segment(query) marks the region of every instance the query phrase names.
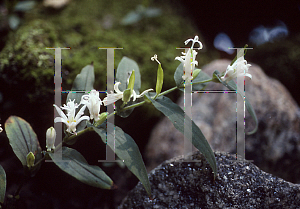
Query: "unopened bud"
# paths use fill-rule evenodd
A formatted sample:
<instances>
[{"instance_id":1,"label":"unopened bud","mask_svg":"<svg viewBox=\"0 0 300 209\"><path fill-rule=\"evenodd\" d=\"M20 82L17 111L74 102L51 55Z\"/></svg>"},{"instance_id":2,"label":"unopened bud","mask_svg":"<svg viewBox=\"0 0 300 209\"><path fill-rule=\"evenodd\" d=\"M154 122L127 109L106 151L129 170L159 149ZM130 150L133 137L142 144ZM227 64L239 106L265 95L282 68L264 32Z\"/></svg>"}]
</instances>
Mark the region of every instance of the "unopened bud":
<instances>
[{"instance_id":1,"label":"unopened bud","mask_svg":"<svg viewBox=\"0 0 300 209\"><path fill-rule=\"evenodd\" d=\"M34 166L35 158L34 154L31 152L29 152L26 158L27 162L27 167L30 168L33 166Z\"/></svg>"},{"instance_id":2,"label":"unopened bud","mask_svg":"<svg viewBox=\"0 0 300 209\"><path fill-rule=\"evenodd\" d=\"M128 87L126 88L131 88L129 89L133 90L135 81L135 73L134 69L131 73L128 84Z\"/></svg>"},{"instance_id":3,"label":"unopened bud","mask_svg":"<svg viewBox=\"0 0 300 209\"><path fill-rule=\"evenodd\" d=\"M133 90L130 88L126 89L123 93L123 97L122 100L126 105L127 101L128 103L131 97L132 93Z\"/></svg>"},{"instance_id":4,"label":"unopened bud","mask_svg":"<svg viewBox=\"0 0 300 209\"><path fill-rule=\"evenodd\" d=\"M100 125L106 120L108 113L109 112L105 112L101 113L95 125L96 127Z\"/></svg>"},{"instance_id":5,"label":"unopened bud","mask_svg":"<svg viewBox=\"0 0 300 209\"><path fill-rule=\"evenodd\" d=\"M201 69L195 69L192 74L193 79L194 79L198 76L201 71Z\"/></svg>"},{"instance_id":6,"label":"unopened bud","mask_svg":"<svg viewBox=\"0 0 300 209\"><path fill-rule=\"evenodd\" d=\"M47 151L51 151L51 149L55 149L54 143L55 143L56 136L56 132L54 128L52 127L51 127L47 129L46 136L46 145Z\"/></svg>"},{"instance_id":7,"label":"unopened bud","mask_svg":"<svg viewBox=\"0 0 300 209\"><path fill-rule=\"evenodd\" d=\"M161 66L161 64L159 64L157 74L156 90L156 95L158 95L161 91L163 84L163 77L164 75L163 70Z\"/></svg>"}]
</instances>

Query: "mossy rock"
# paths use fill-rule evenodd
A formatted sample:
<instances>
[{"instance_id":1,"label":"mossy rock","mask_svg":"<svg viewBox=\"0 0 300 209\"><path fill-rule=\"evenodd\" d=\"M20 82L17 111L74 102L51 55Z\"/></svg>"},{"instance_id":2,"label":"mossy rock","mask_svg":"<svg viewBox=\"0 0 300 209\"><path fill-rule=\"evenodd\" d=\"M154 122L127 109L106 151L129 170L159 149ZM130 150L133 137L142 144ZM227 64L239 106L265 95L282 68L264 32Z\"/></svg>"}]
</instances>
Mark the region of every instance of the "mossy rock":
<instances>
[{"instance_id":1,"label":"mossy rock","mask_svg":"<svg viewBox=\"0 0 300 209\"><path fill-rule=\"evenodd\" d=\"M94 88L98 90L106 90L106 50L99 49L99 47L121 47L123 50L115 50L115 69L123 56L127 56L137 62L141 71L142 81L141 91L150 88L155 89L156 79L157 63L150 60L153 55L157 54L164 70L164 82L163 91L175 86L173 75L180 62L174 60L176 56L181 56L181 50L176 50L176 47L185 47L184 41L189 38L193 38L197 33L205 48L205 42L191 20L182 16L186 14L182 9L179 1L160 1L160 4L154 4L155 1L142 1L145 7L150 6L160 8L163 14L153 18L144 18L134 24L125 26L120 23L124 16L135 9L141 2L137 0L110 1L90 0L84 1L72 0L65 8L58 10L46 8L41 4L37 5L31 12L26 14L23 20L24 24L15 32L11 32L7 42L0 54L1 63L0 74L0 85L4 88L9 84L13 89L15 85L22 85L26 93L22 96L29 99L27 105L38 100L42 97L45 104L50 107L53 102L53 92L54 86L53 82L54 70L54 51L46 47L71 47L71 50L62 50L62 90L69 90L75 77L83 67L93 62L95 69L95 81ZM199 51L198 57L199 67L209 62L216 57L215 53L205 49ZM146 118L154 117L153 109L142 107ZM13 114L14 110L7 105L2 105L7 114ZM172 99L176 98L180 93L171 94ZM46 123L51 125L52 121ZM102 94L102 98L106 95Z\"/></svg>"},{"instance_id":2,"label":"mossy rock","mask_svg":"<svg viewBox=\"0 0 300 209\"><path fill-rule=\"evenodd\" d=\"M1 66L0 64L1 81L3 78L2 86L4 82L9 85L20 85L27 84L28 90L23 89L30 92L28 96L31 101L35 98L53 91L49 88L53 82L53 56L50 50L45 48L57 44L57 34L53 24L40 20L34 20L26 24L14 33L10 33L6 45L0 54ZM5 86L4 89L8 90Z\"/></svg>"}]
</instances>

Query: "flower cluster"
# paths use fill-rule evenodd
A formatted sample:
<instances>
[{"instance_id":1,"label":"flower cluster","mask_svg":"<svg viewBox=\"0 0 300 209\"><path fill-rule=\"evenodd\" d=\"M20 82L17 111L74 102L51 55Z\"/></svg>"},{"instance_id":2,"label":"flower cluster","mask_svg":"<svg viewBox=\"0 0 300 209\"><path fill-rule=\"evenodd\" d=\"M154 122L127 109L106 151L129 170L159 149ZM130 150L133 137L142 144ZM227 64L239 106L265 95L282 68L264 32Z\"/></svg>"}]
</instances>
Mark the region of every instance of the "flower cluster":
<instances>
[{"instance_id":1,"label":"flower cluster","mask_svg":"<svg viewBox=\"0 0 300 209\"><path fill-rule=\"evenodd\" d=\"M124 91L120 91L118 87L121 82L116 82L114 85L114 91L117 93L111 92L112 93L107 93L107 97L104 98L102 102L99 96L99 92L93 89L88 95L82 95L81 101L79 105L70 100L67 104L60 108L54 104L54 106L61 117L56 117L53 122L64 122L67 126L67 132L74 134L76 134L76 127L81 121L86 120L93 120L93 119L97 122L100 118L100 108L102 103L106 106L112 104L121 98L123 100L124 95ZM137 98L141 98L146 93L154 89L148 89L138 95L133 89L129 99L132 98L134 102ZM82 116L86 107L89 109L90 116ZM76 110L81 104L83 105L79 112L75 115ZM68 114L66 114L61 110L66 110Z\"/></svg>"},{"instance_id":2,"label":"flower cluster","mask_svg":"<svg viewBox=\"0 0 300 209\"><path fill-rule=\"evenodd\" d=\"M231 80L237 77L242 76L248 76L251 80L252 78L251 74L248 73L248 70L251 65L252 64L247 64L247 62L248 61L244 60L244 57L240 57L230 66L229 64L224 75L221 79L226 82Z\"/></svg>"},{"instance_id":3,"label":"flower cluster","mask_svg":"<svg viewBox=\"0 0 300 209\"><path fill-rule=\"evenodd\" d=\"M196 59L197 52L194 49L194 44L198 42L199 46L198 50L203 48L203 46L201 42L199 41L199 37L195 35L194 39L189 39L185 41L185 45L186 45L191 41L192 41L192 45L191 48L189 48L187 53L182 52L183 56L177 57L174 59L181 61L184 67L185 71L186 72L191 72L191 74L190 75L186 73L185 73L183 77L182 75L183 80L192 80L193 78L192 74L195 68L195 65L198 65L198 62L194 59Z\"/></svg>"}]
</instances>

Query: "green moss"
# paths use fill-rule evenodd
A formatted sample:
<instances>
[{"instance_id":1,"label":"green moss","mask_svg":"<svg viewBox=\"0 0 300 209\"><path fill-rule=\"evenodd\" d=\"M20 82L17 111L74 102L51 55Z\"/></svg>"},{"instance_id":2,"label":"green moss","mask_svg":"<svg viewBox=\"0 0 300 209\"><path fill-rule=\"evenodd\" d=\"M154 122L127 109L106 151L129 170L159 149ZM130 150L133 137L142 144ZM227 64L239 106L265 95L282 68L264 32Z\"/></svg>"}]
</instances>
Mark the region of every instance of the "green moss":
<instances>
[{"instance_id":1,"label":"green moss","mask_svg":"<svg viewBox=\"0 0 300 209\"><path fill-rule=\"evenodd\" d=\"M50 80L53 82L53 56L50 50L47 50L46 47L51 47L57 43L57 34L55 28L52 23L39 20L34 20L24 25L16 32L9 35L8 41L0 54L1 63L0 68L1 78L8 84L17 84L25 83L29 84L37 89L27 94L32 100L35 96L49 92L49 85L51 85Z\"/></svg>"},{"instance_id":2,"label":"green moss","mask_svg":"<svg viewBox=\"0 0 300 209\"><path fill-rule=\"evenodd\" d=\"M174 60L176 56L180 56L182 50L177 50L176 47L185 47L184 41L189 38L193 38L196 34L200 36L200 40L205 43L200 33L181 9L179 1L159 1L160 4L155 4L156 1L143 1L149 6L161 8L163 14L154 18L145 18L135 24L126 26L120 24L121 19L131 11L135 10L140 1L136 0L109 1L95 0L73 0L64 8L60 10L55 10L43 7L41 3L23 18L24 24L15 32L11 32L7 42L0 54L1 63L0 72L0 87L5 88L17 85L19 89L25 89L23 96L32 101L37 101L50 107L53 102L54 50L44 48L49 47L71 47L71 50L62 50L62 86L63 90L71 89L73 81L82 68L94 61L96 81L95 79L94 89L106 90L106 50L100 50L99 47L122 47L122 50L115 50L115 69L124 55L138 62L142 77L142 84L141 91L150 88L155 89L157 67L157 63L150 60L153 55L157 54L164 70L164 82L163 91L175 86L173 75L180 62ZM209 62L215 57L210 51L200 52L198 56L199 67ZM141 110L149 109L144 115L153 116L153 112L157 113L157 111L149 110L153 106L148 105ZM178 92L171 95L172 99L179 96ZM41 98L47 98L47 101L42 102ZM11 100L16 99L11 95ZM10 99L6 96L5 100ZM102 98L106 95L102 94Z\"/></svg>"},{"instance_id":3,"label":"green moss","mask_svg":"<svg viewBox=\"0 0 300 209\"><path fill-rule=\"evenodd\" d=\"M142 89L151 88L155 87L157 65L149 60L156 53L165 71L165 89L174 86L173 74L179 62L174 60L175 57L180 55L180 51L174 48L184 46L183 42L188 38L190 38L199 33L194 28L190 21L179 16L177 11L168 4L154 5L161 8L163 12L161 16L149 19L143 19L135 25L124 26L119 24L122 18L129 12L135 9L140 1L101 1L97 0L81 1L77 0L72 2L64 9L60 11L54 11L41 7L36 8L31 14L27 15L26 20L27 24L21 27L6 46L0 55L3 60L1 69L11 65L11 63L18 63L19 69L23 69L24 78L32 77L33 79L49 76L46 80L53 79L53 64L52 62L54 51L45 50L45 47L71 47L71 50L63 50L63 89L70 89L74 78L86 64L94 62L96 78L95 88L104 90L106 87L106 51L98 49L98 47L123 47L124 49L115 51L115 68L123 56L127 56L138 62L142 75ZM206 63L210 60L208 53L201 57L200 64ZM42 79L37 79L36 87L44 83ZM11 59L7 59L7 52L12 53Z\"/></svg>"}]
</instances>

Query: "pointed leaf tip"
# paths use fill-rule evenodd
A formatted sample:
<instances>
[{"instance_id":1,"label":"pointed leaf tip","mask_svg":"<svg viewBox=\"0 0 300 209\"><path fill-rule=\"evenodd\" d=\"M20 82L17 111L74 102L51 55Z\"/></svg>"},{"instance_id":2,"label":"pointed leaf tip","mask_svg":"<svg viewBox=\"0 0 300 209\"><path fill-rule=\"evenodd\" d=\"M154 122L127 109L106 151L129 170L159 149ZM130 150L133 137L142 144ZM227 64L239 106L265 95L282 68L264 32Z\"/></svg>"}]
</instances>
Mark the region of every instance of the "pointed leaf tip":
<instances>
[{"instance_id":1,"label":"pointed leaf tip","mask_svg":"<svg viewBox=\"0 0 300 209\"><path fill-rule=\"evenodd\" d=\"M110 189L113 190L118 189L118 187L114 182Z\"/></svg>"}]
</instances>

